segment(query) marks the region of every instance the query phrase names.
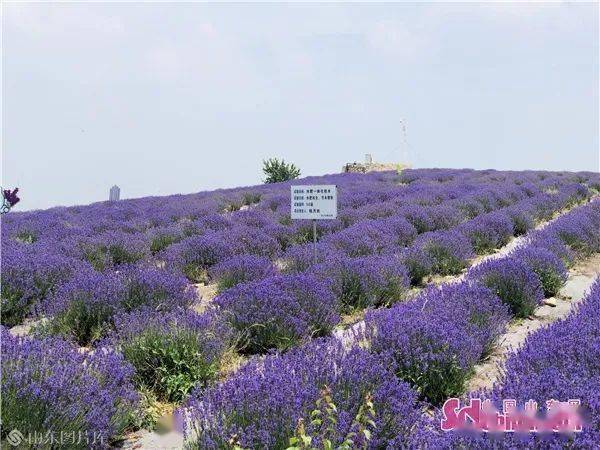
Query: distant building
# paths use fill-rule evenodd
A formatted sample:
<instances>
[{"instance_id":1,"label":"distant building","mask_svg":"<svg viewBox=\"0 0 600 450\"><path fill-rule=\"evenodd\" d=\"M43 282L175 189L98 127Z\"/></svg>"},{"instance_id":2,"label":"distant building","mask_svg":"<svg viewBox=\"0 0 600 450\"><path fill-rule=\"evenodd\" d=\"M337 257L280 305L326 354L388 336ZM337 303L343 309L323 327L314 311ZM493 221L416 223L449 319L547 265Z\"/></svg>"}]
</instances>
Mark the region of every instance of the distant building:
<instances>
[{"instance_id":1,"label":"distant building","mask_svg":"<svg viewBox=\"0 0 600 450\"><path fill-rule=\"evenodd\" d=\"M410 165L406 163L384 163L374 162L371 154L365 154L365 162L363 163L356 162L350 163L345 164L342 169L342 173L365 173L377 171L399 171L410 167Z\"/></svg>"},{"instance_id":2,"label":"distant building","mask_svg":"<svg viewBox=\"0 0 600 450\"><path fill-rule=\"evenodd\" d=\"M109 197L109 201L116 201L120 200L120 188L116 185L115 185L110 188Z\"/></svg>"}]
</instances>

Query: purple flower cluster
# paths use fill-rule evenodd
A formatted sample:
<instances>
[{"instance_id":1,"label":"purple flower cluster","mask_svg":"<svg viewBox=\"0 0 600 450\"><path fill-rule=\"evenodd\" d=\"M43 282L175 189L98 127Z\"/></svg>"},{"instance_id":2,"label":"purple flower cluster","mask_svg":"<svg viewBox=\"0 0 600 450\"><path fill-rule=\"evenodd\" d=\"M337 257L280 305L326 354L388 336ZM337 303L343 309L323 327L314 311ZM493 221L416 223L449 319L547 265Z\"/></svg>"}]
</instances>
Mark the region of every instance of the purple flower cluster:
<instances>
[{"instance_id":1,"label":"purple flower cluster","mask_svg":"<svg viewBox=\"0 0 600 450\"><path fill-rule=\"evenodd\" d=\"M239 252L239 246L233 241L227 239L227 233L223 232L209 232L203 235L190 237L176 244L171 245L165 253L165 259L169 267L181 271L190 280L194 282L202 282L207 280L207 270L212 266L233 256Z\"/></svg>"},{"instance_id":2,"label":"purple flower cluster","mask_svg":"<svg viewBox=\"0 0 600 450\"><path fill-rule=\"evenodd\" d=\"M242 448L287 448L301 418L310 432L315 432L316 425L312 423L311 412L316 409L316 403L324 386L329 389L337 411L337 421L334 425L333 446L340 445L343 437L351 431L352 423L367 394L372 395L375 425L368 448L381 448L393 441L398 449L417 445L414 435L424 421L416 393L405 384L397 380L387 362L359 348L347 350L336 340L316 340L310 344L282 355L267 356L264 360L254 359L223 383L193 396L187 404L192 417L185 433L192 439L188 444L190 448L209 449L229 448L234 443ZM312 443L319 447L319 442Z\"/></svg>"},{"instance_id":3,"label":"purple flower cluster","mask_svg":"<svg viewBox=\"0 0 600 450\"><path fill-rule=\"evenodd\" d=\"M507 244L514 232L512 219L507 215L501 212L494 212L492 213L484 214L470 220L460 227L461 232L468 237L474 250L478 254L483 254L488 253Z\"/></svg>"},{"instance_id":4,"label":"purple flower cluster","mask_svg":"<svg viewBox=\"0 0 600 450\"><path fill-rule=\"evenodd\" d=\"M322 242L330 244L350 257L355 257L379 254L389 252L393 250L397 237L390 227L383 222L371 220L365 220L349 227L335 234L329 235L322 239Z\"/></svg>"},{"instance_id":5,"label":"purple flower cluster","mask_svg":"<svg viewBox=\"0 0 600 450\"><path fill-rule=\"evenodd\" d=\"M8 430L17 429L24 433L45 435L48 430L63 431L67 437L73 432L76 437L81 433L84 439L78 445L76 440L70 448L107 448L112 439L119 437L128 425L130 417L137 406L138 399L131 382L133 370L120 355L108 350L100 350L85 355L69 343L60 339L48 338L41 340L13 337L2 326L1 330L2 348L2 426ZM90 442L86 443L85 436L90 437ZM91 441L95 434L96 442Z\"/></svg>"},{"instance_id":6,"label":"purple flower cluster","mask_svg":"<svg viewBox=\"0 0 600 450\"><path fill-rule=\"evenodd\" d=\"M334 258L338 258L342 257L343 253L332 245L327 243L317 242L316 247L311 244L304 244L291 247L286 251L282 257L284 264L283 270L289 273L304 272L316 263L317 264L332 260Z\"/></svg>"},{"instance_id":7,"label":"purple flower cluster","mask_svg":"<svg viewBox=\"0 0 600 450\"><path fill-rule=\"evenodd\" d=\"M252 255L241 255L235 256L212 267L209 271L211 280L216 281L218 285L218 290L221 292L240 283L259 280L265 278L278 274L273 264L268 258Z\"/></svg>"},{"instance_id":8,"label":"purple flower cluster","mask_svg":"<svg viewBox=\"0 0 600 450\"><path fill-rule=\"evenodd\" d=\"M340 319L337 309L336 299L329 288L328 284L308 275L283 275L266 278L258 281L241 284L222 293L215 298L214 303L218 308L219 312L236 329L243 333L240 345L242 351L250 353L261 353L271 349L287 349L308 338L328 334Z\"/></svg>"},{"instance_id":9,"label":"purple flower cluster","mask_svg":"<svg viewBox=\"0 0 600 450\"><path fill-rule=\"evenodd\" d=\"M585 421L582 432L568 435L555 433L551 434L529 433L515 436L510 432L494 439L486 435L467 435L452 433L441 434L433 432L429 442L434 448L531 449L563 448L596 449L600 440L600 403L598 362L600 358L600 348L597 344L600 337L600 280L597 280L577 310L566 319L555 323L530 335L523 346L506 361L504 377L488 392L483 393L486 397L491 398L497 408L501 410L503 399L513 399L521 406L530 399L536 401L543 415L546 411L546 401L551 399L562 401L578 399L582 402L579 411Z\"/></svg>"},{"instance_id":10,"label":"purple flower cluster","mask_svg":"<svg viewBox=\"0 0 600 450\"><path fill-rule=\"evenodd\" d=\"M2 247L2 281L0 285L1 299L1 324L8 326L13 326L19 324L28 316L33 315L38 305L52 295L56 288L71 277L74 272L80 269L83 264L76 260L52 251L47 245L38 243L26 244L9 241Z\"/></svg>"},{"instance_id":11,"label":"purple flower cluster","mask_svg":"<svg viewBox=\"0 0 600 450\"><path fill-rule=\"evenodd\" d=\"M375 306L389 305L402 299L410 284L407 270L395 256L368 256L359 258L350 259L341 257L332 259L313 268L312 272L318 277L330 283L331 290L337 299L340 310L344 312L351 312L358 309Z\"/></svg>"},{"instance_id":12,"label":"purple flower cluster","mask_svg":"<svg viewBox=\"0 0 600 450\"><path fill-rule=\"evenodd\" d=\"M517 260L524 262L538 277L544 292L544 297L554 297L567 280L567 273L565 265L561 259L550 251L542 247L525 246L517 249L511 253L511 257Z\"/></svg>"},{"instance_id":13,"label":"purple flower cluster","mask_svg":"<svg viewBox=\"0 0 600 450\"><path fill-rule=\"evenodd\" d=\"M156 311L166 311L188 307L194 299L194 294L182 277L162 270L130 266L124 268L121 272L99 273L90 269L78 272L70 281L62 285L55 294L44 303L44 313L52 317L48 326L50 332L70 337L80 344L87 345L101 338L112 326L113 317L118 313L131 311L140 308L150 308Z\"/></svg>"},{"instance_id":14,"label":"purple flower cluster","mask_svg":"<svg viewBox=\"0 0 600 450\"><path fill-rule=\"evenodd\" d=\"M413 385L422 396L432 403L438 404L448 398L462 393L465 382L476 362L487 353L497 336L502 332L510 317L509 311L491 291L479 285L464 282L458 284L429 289L413 301L399 304L389 309L369 313L366 320L371 333L371 348L373 352L391 357L396 363L396 372L399 377Z\"/></svg>"},{"instance_id":15,"label":"purple flower cluster","mask_svg":"<svg viewBox=\"0 0 600 450\"><path fill-rule=\"evenodd\" d=\"M148 258L149 250L148 242L142 234L138 233L133 234L117 230L111 230L89 237L87 236L82 239L72 238L76 241L73 254L90 263L95 269L100 271L118 266L124 264L130 264L135 263L143 259Z\"/></svg>"},{"instance_id":16,"label":"purple flower cluster","mask_svg":"<svg viewBox=\"0 0 600 450\"><path fill-rule=\"evenodd\" d=\"M543 289L539 278L535 271L524 262L516 258L501 258L486 261L470 269L467 276L471 279L479 282L487 287L509 306L513 315L523 318L529 316L544 298Z\"/></svg>"},{"instance_id":17,"label":"purple flower cluster","mask_svg":"<svg viewBox=\"0 0 600 450\"><path fill-rule=\"evenodd\" d=\"M419 235L414 245L417 251L420 250L429 261L429 265L433 273L444 275L451 275L460 273L468 264L468 259L473 256L473 251L468 239L456 231L438 231L434 232L427 232Z\"/></svg>"}]
</instances>

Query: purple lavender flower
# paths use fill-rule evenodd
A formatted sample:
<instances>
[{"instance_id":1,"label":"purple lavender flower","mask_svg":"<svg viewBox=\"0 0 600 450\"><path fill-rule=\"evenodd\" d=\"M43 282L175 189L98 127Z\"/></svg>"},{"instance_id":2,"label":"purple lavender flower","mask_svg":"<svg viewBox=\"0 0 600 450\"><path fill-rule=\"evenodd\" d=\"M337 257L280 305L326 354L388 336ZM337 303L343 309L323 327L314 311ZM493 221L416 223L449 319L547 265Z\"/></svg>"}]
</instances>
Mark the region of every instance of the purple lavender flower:
<instances>
[{"instance_id":1,"label":"purple lavender flower","mask_svg":"<svg viewBox=\"0 0 600 450\"><path fill-rule=\"evenodd\" d=\"M157 311L166 311L188 307L194 299L194 294L183 278L161 270L126 266L122 272L99 273L90 269L79 272L71 280L60 287L54 296L44 303L44 312L52 318L48 326L48 331L53 334L59 334L70 338L82 345L88 345L103 337L113 327L113 318L118 313L131 311L138 308L151 308Z\"/></svg>"},{"instance_id":2,"label":"purple lavender flower","mask_svg":"<svg viewBox=\"0 0 600 450\"><path fill-rule=\"evenodd\" d=\"M302 341L314 336L322 336L328 334L340 319L336 309L336 299L329 289L329 285L309 275L287 275L285 276L276 276L253 282L241 284L226 291L216 297L214 303L231 325L243 334L240 346L244 352L259 353L272 349L287 349Z\"/></svg>"},{"instance_id":3,"label":"purple lavender flower","mask_svg":"<svg viewBox=\"0 0 600 450\"><path fill-rule=\"evenodd\" d=\"M414 301L399 304L389 309L369 313L366 320L368 328L373 331L371 339L371 349L376 353L390 356L396 363L397 375L414 386L420 394L436 405L448 398L462 393L466 379L475 363L488 352L497 336L502 332L510 316L508 310L494 294L484 287L468 283L461 283L427 290Z\"/></svg>"},{"instance_id":4,"label":"purple lavender flower","mask_svg":"<svg viewBox=\"0 0 600 450\"><path fill-rule=\"evenodd\" d=\"M148 243L141 234L135 234L113 230L108 230L99 234L78 239L79 243L75 245L73 254L83 259L91 264L95 269L100 271L123 264L130 264L135 263L147 257L149 253L149 247Z\"/></svg>"},{"instance_id":5,"label":"purple lavender flower","mask_svg":"<svg viewBox=\"0 0 600 450\"><path fill-rule=\"evenodd\" d=\"M506 215L510 218L512 222L513 232L514 236L518 236L523 235L530 231L534 226L533 215L530 209L520 203L508 208L505 211Z\"/></svg>"},{"instance_id":6,"label":"purple lavender flower","mask_svg":"<svg viewBox=\"0 0 600 450\"><path fill-rule=\"evenodd\" d=\"M364 256L384 253L393 250L396 238L392 230L382 221L365 220L336 233L324 237L321 241L330 244L352 257Z\"/></svg>"},{"instance_id":7,"label":"purple lavender flower","mask_svg":"<svg viewBox=\"0 0 600 450\"><path fill-rule=\"evenodd\" d=\"M600 201L596 200L582 208L576 210L573 213L564 215L551 224L547 228L548 232L552 233L562 240L570 249L576 253L583 255L589 255L600 250L600 233L597 232L600 228Z\"/></svg>"},{"instance_id":8,"label":"purple lavender flower","mask_svg":"<svg viewBox=\"0 0 600 450\"><path fill-rule=\"evenodd\" d=\"M467 266L469 258L473 257L473 251L468 239L459 233L454 231L439 231L435 232L428 232L418 236L413 246L424 253L431 263L431 269L433 273L444 275L458 274Z\"/></svg>"},{"instance_id":9,"label":"purple lavender flower","mask_svg":"<svg viewBox=\"0 0 600 450\"><path fill-rule=\"evenodd\" d=\"M418 285L422 283L423 278L431 274L432 272L433 262L431 258L426 254L424 250L413 245L401 253L400 258L401 263L406 267L409 275L410 281L412 285Z\"/></svg>"},{"instance_id":10,"label":"purple lavender flower","mask_svg":"<svg viewBox=\"0 0 600 450\"><path fill-rule=\"evenodd\" d=\"M221 292L240 283L258 280L273 276L277 273L273 264L269 259L253 255L242 255L235 256L214 266L209 270L210 278L217 282L219 291Z\"/></svg>"},{"instance_id":11,"label":"purple lavender flower","mask_svg":"<svg viewBox=\"0 0 600 450\"><path fill-rule=\"evenodd\" d=\"M181 271L190 280L196 282L202 282L207 280L207 271L211 266L231 257L235 254L241 252L241 245L238 243L229 239L226 233L215 232L211 232L200 236L196 236L185 239L179 243L171 245L165 253L165 258L169 267Z\"/></svg>"},{"instance_id":12,"label":"purple lavender flower","mask_svg":"<svg viewBox=\"0 0 600 450\"><path fill-rule=\"evenodd\" d=\"M518 405L523 405L531 399L537 402L541 416L547 412L546 401L552 399L562 401L578 398L582 403L578 411L586 420L582 432L568 435L556 433L549 434L531 433L518 435L507 433L494 439L487 434L466 435L455 433L441 433L433 428L424 436L433 448L532 449L566 448L595 449L600 439L600 395L598 391L599 376L597 368L600 352L597 344L600 325L600 281L596 281L577 311L564 320L557 322L530 335L523 346L506 361L504 378L489 391L483 393L501 411L503 399L515 399Z\"/></svg>"},{"instance_id":13,"label":"purple lavender flower","mask_svg":"<svg viewBox=\"0 0 600 450\"><path fill-rule=\"evenodd\" d=\"M515 250L510 256L523 262L539 277L544 293L544 297L550 297L555 296L567 280L567 274L565 266L561 259L545 248L529 246L523 246Z\"/></svg>"},{"instance_id":14,"label":"purple lavender flower","mask_svg":"<svg viewBox=\"0 0 600 450\"><path fill-rule=\"evenodd\" d=\"M470 269L467 274L468 278L480 282L491 290L505 303L509 306L513 315L523 318L529 316L544 298L543 289L539 278L533 270L524 262L514 257L488 260Z\"/></svg>"},{"instance_id":15,"label":"purple lavender flower","mask_svg":"<svg viewBox=\"0 0 600 450\"><path fill-rule=\"evenodd\" d=\"M62 255L43 243L25 244L9 241L2 247L2 281L0 285L1 307L1 321L3 325L12 326L19 324L28 316L34 315L35 311L39 303L51 296L58 286L68 280L71 275L83 265L76 260Z\"/></svg>"},{"instance_id":16,"label":"purple lavender flower","mask_svg":"<svg viewBox=\"0 0 600 450\"><path fill-rule=\"evenodd\" d=\"M472 246L477 254L483 254L488 253L507 244L510 238L513 234L513 222L506 214L499 212L495 212L487 214L481 215L460 226L460 231L469 238Z\"/></svg>"},{"instance_id":17,"label":"purple lavender flower","mask_svg":"<svg viewBox=\"0 0 600 450\"><path fill-rule=\"evenodd\" d=\"M287 448L300 420L303 419L309 433L316 434L316 425L312 424L311 414L324 386L328 387L337 410L337 421L334 425L332 440L335 446L349 433L354 419L367 394L372 394L375 424L368 449L382 448L396 435L398 448L416 446L413 435L423 424L421 406L414 391L395 378L387 362L359 348L347 350L336 340L318 340L308 345L281 355L268 356L263 359L254 359L223 383L204 392L197 392L187 404L192 419L186 430L186 434L193 437L189 448L212 450L229 447L233 441L243 448ZM312 444L320 447L320 441Z\"/></svg>"},{"instance_id":18,"label":"purple lavender flower","mask_svg":"<svg viewBox=\"0 0 600 450\"><path fill-rule=\"evenodd\" d=\"M66 436L81 434L84 439L78 444L75 439L71 448L107 448L112 440L120 436L128 425L130 416L136 410L138 398L131 383L132 369L119 354L106 350L83 354L74 346L60 339L48 338L41 340L13 337L4 328L0 327L3 350L2 373L2 425L7 430L17 429L24 433L44 435L50 431L60 430ZM91 442L85 440L86 432ZM96 440L91 441L96 433Z\"/></svg>"},{"instance_id":19,"label":"purple lavender flower","mask_svg":"<svg viewBox=\"0 0 600 450\"><path fill-rule=\"evenodd\" d=\"M331 283L331 289L336 297L342 311L349 312L371 306L389 305L402 299L409 286L409 279L407 270L395 256L370 256L355 259L337 258L314 267L313 272L320 278Z\"/></svg>"},{"instance_id":20,"label":"purple lavender flower","mask_svg":"<svg viewBox=\"0 0 600 450\"><path fill-rule=\"evenodd\" d=\"M332 245L327 243L319 242L316 245L316 262L315 259L315 249L313 244L296 245L287 249L282 258L284 262L284 266L283 270L287 273L292 273L303 272L316 263L317 264L341 257L343 253Z\"/></svg>"},{"instance_id":21,"label":"purple lavender flower","mask_svg":"<svg viewBox=\"0 0 600 450\"><path fill-rule=\"evenodd\" d=\"M10 205L12 207L16 205L20 200L20 199L17 195L19 188L17 187L13 190L3 190L3 195L6 200Z\"/></svg>"}]
</instances>

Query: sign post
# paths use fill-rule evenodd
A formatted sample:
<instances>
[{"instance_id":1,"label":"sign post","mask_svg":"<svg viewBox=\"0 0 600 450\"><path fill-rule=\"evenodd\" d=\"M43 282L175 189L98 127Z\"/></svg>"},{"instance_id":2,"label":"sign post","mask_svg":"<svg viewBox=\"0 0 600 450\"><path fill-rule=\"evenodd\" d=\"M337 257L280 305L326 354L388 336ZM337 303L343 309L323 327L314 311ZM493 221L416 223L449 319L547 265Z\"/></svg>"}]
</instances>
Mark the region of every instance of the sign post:
<instances>
[{"instance_id":1,"label":"sign post","mask_svg":"<svg viewBox=\"0 0 600 450\"><path fill-rule=\"evenodd\" d=\"M337 185L293 185L291 188L291 219L311 219L313 223L313 262L316 263L317 259L317 233L316 222L318 219L325 220L337 219Z\"/></svg>"}]
</instances>

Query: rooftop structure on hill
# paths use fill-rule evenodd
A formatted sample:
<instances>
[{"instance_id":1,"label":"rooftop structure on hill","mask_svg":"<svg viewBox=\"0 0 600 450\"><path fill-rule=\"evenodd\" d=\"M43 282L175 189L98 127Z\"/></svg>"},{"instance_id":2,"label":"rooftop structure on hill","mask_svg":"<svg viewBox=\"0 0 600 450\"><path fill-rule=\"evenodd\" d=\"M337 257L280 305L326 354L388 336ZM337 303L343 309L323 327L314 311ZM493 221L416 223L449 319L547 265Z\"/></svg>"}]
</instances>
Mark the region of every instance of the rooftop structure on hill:
<instances>
[{"instance_id":1,"label":"rooftop structure on hill","mask_svg":"<svg viewBox=\"0 0 600 450\"><path fill-rule=\"evenodd\" d=\"M364 173L380 171L400 170L410 168L410 165L406 163L388 163L374 162L371 154L365 154L365 162L361 163L357 162L347 163L343 166L342 171L344 173Z\"/></svg>"}]
</instances>

